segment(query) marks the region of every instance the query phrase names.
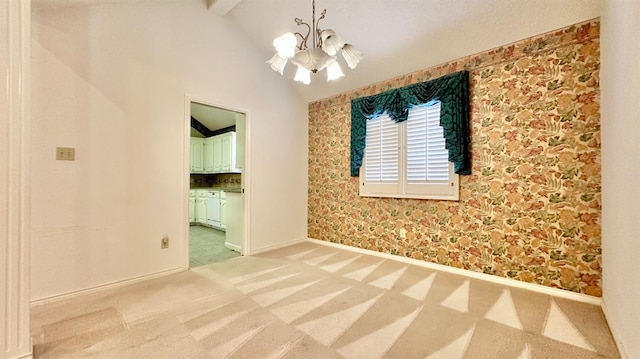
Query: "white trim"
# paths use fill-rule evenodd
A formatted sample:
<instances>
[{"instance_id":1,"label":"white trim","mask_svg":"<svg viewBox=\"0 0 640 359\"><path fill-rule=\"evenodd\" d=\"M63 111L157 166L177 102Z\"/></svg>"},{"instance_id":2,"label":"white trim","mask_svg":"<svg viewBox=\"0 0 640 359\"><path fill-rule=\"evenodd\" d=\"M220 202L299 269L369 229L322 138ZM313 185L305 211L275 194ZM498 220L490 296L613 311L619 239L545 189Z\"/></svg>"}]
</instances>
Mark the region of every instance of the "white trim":
<instances>
[{"instance_id":1,"label":"white trim","mask_svg":"<svg viewBox=\"0 0 640 359\"><path fill-rule=\"evenodd\" d=\"M601 298L545 286L487 274L458 268L397 255L369 250L331 242L308 238L307 241L314 243L359 253L419 266L426 268L459 275L494 283L532 291L553 296L595 305L601 306L602 302Z\"/></svg>"},{"instance_id":2,"label":"white trim","mask_svg":"<svg viewBox=\"0 0 640 359\"><path fill-rule=\"evenodd\" d=\"M229 242L227 242L225 240L224 245L227 249L230 249L240 253L242 252L242 248L239 246Z\"/></svg>"},{"instance_id":3,"label":"white trim","mask_svg":"<svg viewBox=\"0 0 640 359\"><path fill-rule=\"evenodd\" d=\"M279 244L265 247L255 250L254 250L249 254L252 255L258 254L274 250L283 248L297 244L306 242L310 239L298 239L284 243Z\"/></svg>"},{"instance_id":4,"label":"white trim","mask_svg":"<svg viewBox=\"0 0 640 359\"><path fill-rule=\"evenodd\" d=\"M617 326L610 326L609 324L609 328L613 337L615 343L619 354L620 354L621 359L627 359L631 358L627 355L622 342L623 341L617 339L620 338L619 334L617 330ZM604 300L602 300L602 302L601 307L604 314L605 318L609 318L608 311L608 309Z\"/></svg>"},{"instance_id":5,"label":"white trim","mask_svg":"<svg viewBox=\"0 0 640 359\"><path fill-rule=\"evenodd\" d=\"M116 281L79 290L63 294L46 297L31 301L31 307L34 307L58 301L77 297L83 295L121 287L132 284L144 281L163 277L185 271L186 269L182 267L178 267L168 270L154 273L128 279L124 280Z\"/></svg>"}]
</instances>

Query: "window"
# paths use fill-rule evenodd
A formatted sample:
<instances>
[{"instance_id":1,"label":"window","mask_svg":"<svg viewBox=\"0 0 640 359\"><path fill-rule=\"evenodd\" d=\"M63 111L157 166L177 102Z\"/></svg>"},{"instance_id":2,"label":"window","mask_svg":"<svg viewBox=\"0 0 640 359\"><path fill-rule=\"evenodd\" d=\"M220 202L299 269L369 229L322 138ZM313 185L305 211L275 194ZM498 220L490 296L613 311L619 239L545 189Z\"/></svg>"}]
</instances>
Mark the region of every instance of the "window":
<instances>
[{"instance_id":1,"label":"window","mask_svg":"<svg viewBox=\"0 0 640 359\"><path fill-rule=\"evenodd\" d=\"M363 162L360 172L360 196L458 200L459 184L458 175L453 172L453 164L449 162L442 128L439 124L440 114L440 101L435 101L427 104L411 107L407 121L396 123L386 113L366 122L366 144Z\"/></svg>"}]
</instances>

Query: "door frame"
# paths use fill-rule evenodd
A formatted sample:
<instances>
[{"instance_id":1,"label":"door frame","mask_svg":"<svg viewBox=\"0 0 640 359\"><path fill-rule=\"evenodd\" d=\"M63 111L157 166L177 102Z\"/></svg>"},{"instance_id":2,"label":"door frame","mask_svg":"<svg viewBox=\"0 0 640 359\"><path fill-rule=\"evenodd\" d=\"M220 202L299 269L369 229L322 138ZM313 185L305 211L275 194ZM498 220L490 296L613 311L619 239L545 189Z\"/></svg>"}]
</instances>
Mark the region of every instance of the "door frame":
<instances>
[{"instance_id":1,"label":"door frame","mask_svg":"<svg viewBox=\"0 0 640 359\"><path fill-rule=\"evenodd\" d=\"M214 101L209 100L204 96L198 96L186 93L185 96L183 150L184 154L183 163L183 194L182 198L183 208L182 223L184 223L183 237L186 239L183 242L183 248L185 261L184 268L189 270L189 223L188 214L190 182L190 154L191 148L190 144L191 132L191 103L193 102L209 106L244 114L245 118L244 161L244 166L242 169L241 193L243 205L243 219L242 248L241 255L251 255L250 215L250 174L251 170L250 161L250 111L246 109L241 109L226 105L222 105Z\"/></svg>"}]
</instances>

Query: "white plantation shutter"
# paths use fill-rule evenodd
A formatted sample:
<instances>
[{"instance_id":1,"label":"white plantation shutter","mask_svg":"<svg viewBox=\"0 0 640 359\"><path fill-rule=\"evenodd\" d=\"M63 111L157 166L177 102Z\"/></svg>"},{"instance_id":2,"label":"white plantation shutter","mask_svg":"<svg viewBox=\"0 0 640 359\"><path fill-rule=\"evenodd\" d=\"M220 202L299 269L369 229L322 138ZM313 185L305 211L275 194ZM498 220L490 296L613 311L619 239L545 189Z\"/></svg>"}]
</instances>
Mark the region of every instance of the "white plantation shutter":
<instances>
[{"instance_id":1,"label":"white plantation shutter","mask_svg":"<svg viewBox=\"0 0 640 359\"><path fill-rule=\"evenodd\" d=\"M449 162L442 128L439 124L440 118L440 102L435 101L426 105L416 106L410 109L407 121L396 123L386 114L367 121L365 154L360 174L360 196L394 197L457 200L459 188L458 175L453 173L453 165Z\"/></svg>"},{"instance_id":2,"label":"white plantation shutter","mask_svg":"<svg viewBox=\"0 0 640 359\"><path fill-rule=\"evenodd\" d=\"M407 154L407 181L410 183L430 181L448 181L449 177L449 171L448 152L445 146L445 140L443 136L443 128L439 125L440 117L440 102L436 102L434 105L414 107L409 111L409 116L407 122Z\"/></svg>"},{"instance_id":3,"label":"white plantation shutter","mask_svg":"<svg viewBox=\"0 0 640 359\"><path fill-rule=\"evenodd\" d=\"M366 163L365 177L367 182L395 183L398 181L399 155L398 151L399 139L398 124L391 120L389 116L385 114L374 119L367 121L367 132L365 152Z\"/></svg>"}]
</instances>

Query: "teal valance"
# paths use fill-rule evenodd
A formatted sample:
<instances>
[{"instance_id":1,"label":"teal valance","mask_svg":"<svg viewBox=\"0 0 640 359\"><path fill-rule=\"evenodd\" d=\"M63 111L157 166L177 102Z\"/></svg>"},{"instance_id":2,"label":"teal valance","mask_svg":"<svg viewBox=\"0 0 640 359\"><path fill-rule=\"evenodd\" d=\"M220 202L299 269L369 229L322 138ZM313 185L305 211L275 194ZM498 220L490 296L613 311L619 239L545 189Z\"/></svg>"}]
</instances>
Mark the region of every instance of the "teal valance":
<instances>
[{"instance_id":1,"label":"teal valance","mask_svg":"<svg viewBox=\"0 0 640 359\"><path fill-rule=\"evenodd\" d=\"M445 145L449 153L448 160L454 164L454 170L456 174L467 175L471 173L469 149L469 71L462 71L441 77L437 79L387 91L379 94L351 100L351 176L357 176L362 163L366 142L366 121L386 113L396 122L407 121L409 109L413 106L427 103L436 100L441 102L440 125L444 128Z\"/></svg>"}]
</instances>

